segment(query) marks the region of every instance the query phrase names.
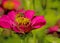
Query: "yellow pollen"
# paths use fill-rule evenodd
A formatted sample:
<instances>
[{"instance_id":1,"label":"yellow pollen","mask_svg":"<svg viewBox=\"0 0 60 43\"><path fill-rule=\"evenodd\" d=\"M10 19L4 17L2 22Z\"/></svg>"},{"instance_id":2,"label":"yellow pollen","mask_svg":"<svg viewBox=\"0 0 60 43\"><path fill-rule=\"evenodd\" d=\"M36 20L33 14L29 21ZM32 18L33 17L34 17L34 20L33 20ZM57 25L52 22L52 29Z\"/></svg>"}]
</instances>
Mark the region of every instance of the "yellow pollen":
<instances>
[{"instance_id":1,"label":"yellow pollen","mask_svg":"<svg viewBox=\"0 0 60 43\"><path fill-rule=\"evenodd\" d=\"M23 22L21 22L25 25L31 21L27 18L24 18Z\"/></svg>"},{"instance_id":2,"label":"yellow pollen","mask_svg":"<svg viewBox=\"0 0 60 43\"><path fill-rule=\"evenodd\" d=\"M16 20L18 23L18 24L25 25L31 22L30 21L28 18L21 17L19 13L18 15L17 13Z\"/></svg>"},{"instance_id":3,"label":"yellow pollen","mask_svg":"<svg viewBox=\"0 0 60 43\"><path fill-rule=\"evenodd\" d=\"M14 8L15 5L14 2L10 1L6 1L3 5L4 8L9 9L10 9L10 10Z\"/></svg>"}]
</instances>

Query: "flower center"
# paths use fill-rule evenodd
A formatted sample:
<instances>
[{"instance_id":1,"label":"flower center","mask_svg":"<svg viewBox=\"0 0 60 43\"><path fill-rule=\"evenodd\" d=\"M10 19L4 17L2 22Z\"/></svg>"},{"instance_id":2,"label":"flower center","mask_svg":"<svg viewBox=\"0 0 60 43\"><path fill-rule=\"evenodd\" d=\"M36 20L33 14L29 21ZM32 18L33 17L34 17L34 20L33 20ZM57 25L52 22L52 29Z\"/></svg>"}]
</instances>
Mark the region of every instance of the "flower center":
<instances>
[{"instance_id":1,"label":"flower center","mask_svg":"<svg viewBox=\"0 0 60 43\"><path fill-rule=\"evenodd\" d=\"M17 21L19 25L25 25L25 26L29 24L30 22L31 21L27 18L22 17L20 14L17 14L16 18L16 22Z\"/></svg>"},{"instance_id":2,"label":"flower center","mask_svg":"<svg viewBox=\"0 0 60 43\"><path fill-rule=\"evenodd\" d=\"M7 9L13 9L15 5L14 2L10 1L7 1L3 3L3 7Z\"/></svg>"}]
</instances>

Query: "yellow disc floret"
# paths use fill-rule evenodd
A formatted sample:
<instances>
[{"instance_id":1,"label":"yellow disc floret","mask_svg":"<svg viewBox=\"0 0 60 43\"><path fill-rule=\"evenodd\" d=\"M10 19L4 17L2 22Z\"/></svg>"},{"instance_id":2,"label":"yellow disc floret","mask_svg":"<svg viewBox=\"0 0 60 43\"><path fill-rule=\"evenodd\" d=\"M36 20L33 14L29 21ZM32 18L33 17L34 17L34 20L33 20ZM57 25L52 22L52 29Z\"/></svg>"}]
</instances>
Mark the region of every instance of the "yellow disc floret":
<instances>
[{"instance_id":1,"label":"yellow disc floret","mask_svg":"<svg viewBox=\"0 0 60 43\"><path fill-rule=\"evenodd\" d=\"M6 1L3 3L3 7L7 9L11 9L10 10L14 8L15 6L14 2L10 1Z\"/></svg>"},{"instance_id":2,"label":"yellow disc floret","mask_svg":"<svg viewBox=\"0 0 60 43\"><path fill-rule=\"evenodd\" d=\"M16 20L18 23L19 24L25 25L31 21L27 18L21 17L19 13L18 15L17 13Z\"/></svg>"},{"instance_id":3,"label":"yellow disc floret","mask_svg":"<svg viewBox=\"0 0 60 43\"><path fill-rule=\"evenodd\" d=\"M21 23L25 25L31 21L27 18L24 18L23 22Z\"/></svg>"}]
</instances>

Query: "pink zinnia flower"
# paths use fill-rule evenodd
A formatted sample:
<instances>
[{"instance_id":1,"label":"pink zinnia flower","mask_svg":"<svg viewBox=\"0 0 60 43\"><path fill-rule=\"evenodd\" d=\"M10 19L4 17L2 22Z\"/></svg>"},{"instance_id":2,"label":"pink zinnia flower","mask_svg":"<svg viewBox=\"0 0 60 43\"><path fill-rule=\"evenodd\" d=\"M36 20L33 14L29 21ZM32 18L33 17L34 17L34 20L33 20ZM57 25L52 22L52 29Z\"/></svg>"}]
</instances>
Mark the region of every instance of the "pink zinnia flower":
<instances>
[{"instance_id":1,"label":"pink zinnia flower","mask_svg":"<svg viewBox=\"0 0 60 43\"><path fill-rule=\"evenodd\" d=\"M57 32L58 30L58 26L52 26L50 27L49 27L48 31L51 32Z\"/></svg>"},{"instance_id":2,"label":"pink zinnia flower","mask_svg":"<svg viewBox=\"0 0 60 43\"><path fill-rule=\"evenodd\" d=\"M48 28L48 31L51 32L60 32L60 20L58 20L55 25Z\"/></svg>"},{"instance_id":3,"label":"pink zinnia flower","mask_svg":"<svg viewBox=\"0 0 60 43\"><path fill-rule=\"evenodd\" d=\"M40 28L44 25L46 24L46 19L45 21L44 16L34 16L35 12L32 10L28 10L26 11L22 14L17 13L13 11L9 12L8 15L5 15L0 18L0 25L1 27L13 30L18 33L26 33L31 31L32 30ZM24 16L21 16L22 15Z\"/></svg>"},{"instance_id":4,"label":"pink zinnia flower","mask_svg":"<svg viewBox=\"0 0 60 43\"><path fill-rule=\"evenodd\" d=\"M5 9L10 9L8 10L14 9L18 9L19 8L21 4L19 0L2 0L2 4Z\"/></svg>"}]
</instances>

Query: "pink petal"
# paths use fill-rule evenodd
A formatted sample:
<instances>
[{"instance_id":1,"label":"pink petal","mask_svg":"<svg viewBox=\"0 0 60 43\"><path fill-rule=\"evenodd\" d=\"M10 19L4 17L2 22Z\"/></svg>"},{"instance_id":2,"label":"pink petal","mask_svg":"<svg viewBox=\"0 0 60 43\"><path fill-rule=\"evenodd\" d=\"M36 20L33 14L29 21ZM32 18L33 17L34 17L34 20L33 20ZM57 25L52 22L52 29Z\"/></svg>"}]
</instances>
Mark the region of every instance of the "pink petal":
<instances>
[{"instance_id":1,"label":"pink petal","mask_svg":"<svg viewBox=\"0 0 60 43\"><path fill-rule=\"evenodd\" d=\"M8 13L8 15L11 20L15 20L16 14L16 12L12 11Z\"/></svg>"},{"instance_id":2,"label":"pink petal","mask_svg":"<svg viewBox=\"0 0 60 43\"><path fill-rule=\"evenodd\" d=\"M15 9L19 8L21 4L20 1L16 0L11 0L13 1L15 5Z\"/></svg>"},{"instance_id":3,"label":"pink petal","mask_svg":"<svg viewBox=\"0 0 60 43\"><path fill-rule=\"evenodd\" d=\"M50 27L49 27L48 31L50 32L54 32L58 31L59 27L58 29L58 26L52 26Z\"/></svg>"},{"instance_id":4,"label":"pink petal","mask_svg":"<svg viewBox=\"0 0 60 43\"><path fill-rule=\"evenodd\" d=\"M0 21L0 25L1 27L10 29L10 24L6 22L2 21Z\"/></svg>"},{"instance_id":5,"label":"pink petal","mask_svg":"<svg viewBox=\"0 0 60 43\"><path fill-rule=\"evenodd\" d=\"M45 21L44 16L37 16L32 20L31 24L32 22L32 27L35 28L39 28L46 24L46 19Z\"/></svg>"},{"instance_id":6,"label":"pink petal","mask_svg":"<svg viewBox=\"0 0 60 43\"><path fill-rule=\"evenodd\" d=\"M31 28L29 27L25 27L24 25L20 25L20 27L18 27L18 28L14 26L13 29L15 32L20 33L27 33L31 31Z\"/></svg>"},{"instance_id":7,"label":"pink petal","mask_svg":"<svg viewBox=\"0 0 60 43\"><path fill-rule=\"evenodd\" d=\"M13 32L14 31L18 33L20 32L16 26L14 26L13 28Z\"/></svg>"},{"instance_id":8,"label":"pink petal","mask_svg":"<svg viewBox=\"0 0 60 43\"><path fill-rule=\"evenodd\" d=\"M6 0L2 0L2 4L4 1L8 1Z\"/></svg>"},{"instance_id":9,"label":"pink petal","mask_svg":"<svg viewBox=\"0 0 60 43\"><path fill-rule=\"evenodd\" d=\"M25 10L23 9L18 10L17 12L21 13L25 13Z\"/></svg>"},{"instance_id":10,"label":"pink petal","mask_svg":"<svg viewBox=\"0 0 60 43\"><path fill-rule=\"evenodd\" d=\"M33 10L27 10L24 14L25 17L30 19L30 21L33 17L35 13Z\"/></svg>"},{"instance_id":11,"label":"pink petal","mask_svg":"<svg viewBox=\"0 0 60 43\"><path fill-rule=\"evenodd\" d=\"M22 32L27 33L31 31L31 27L29 25L28 27L23 25L21 25L20 28L22 31Z\"/></svg>"},{"instance_id":12,"label":"pink petal","mask_svg":"<svg viewBox=\"0 0 60 43\"><path fill-rule=\"evenodd\" d=\"M1 27L11 29L12 25L16 23L15 22L11 20L9 16L7 15L3 15L0 19L0 25Z\"/></svg>"},{"instance_id":13,"label":"pink petal","mask_svg":"<svg viewBox=\"0 0 60 43\"><path fill-rule=\"evenodd\" d=\"M0 15L1 17L4 13L3 7L2 9L0 6Z\"/></svg>"},{"instance_id":14,"label":"pink petal","mask_svg":"<svg viewBox=\"0 0 60 43\"><path fill-rule=\"evenodd\" d=\"M2 11L3 10L0 6L0 11Z\"/></svg>"},{"instance_id":15,"label":"pink petal","mask_svg":"<svg viewBox=\"0 0 60 43\"><path fill-rule=\"evenodd\" d=\"M10 24L9 20L11 20L6 16L2 16L0 19L0 26L4 28L10 28Z\"/></svg>"}]
</instances>

